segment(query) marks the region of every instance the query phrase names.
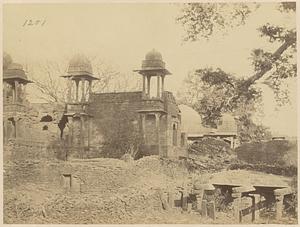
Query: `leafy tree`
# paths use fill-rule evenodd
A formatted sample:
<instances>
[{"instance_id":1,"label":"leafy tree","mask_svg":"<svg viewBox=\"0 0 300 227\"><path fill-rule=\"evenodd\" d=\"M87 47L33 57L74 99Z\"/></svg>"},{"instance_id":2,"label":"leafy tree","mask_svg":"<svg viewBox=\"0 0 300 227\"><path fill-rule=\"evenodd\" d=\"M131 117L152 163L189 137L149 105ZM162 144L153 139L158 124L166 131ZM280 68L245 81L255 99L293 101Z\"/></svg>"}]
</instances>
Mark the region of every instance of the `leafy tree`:
<instances>
[{"instance_id":1,"label":"leafy tree","mask_svg":"<svg viewBox=\"0 0 300 227\"><path fill-rule=\"evenodd\" d=\"M132 158L136 158L143 142L143 138L138 124L132 113L125 113L121 111L118 107L114 113L114 117L106 119L102 126L104 133L103 132L104 139L103 152L105 157L116 158L121 158L125 154L129 154Z\"/></svg>"},{"instance_id":2,"label":"leafy tree","mask_svg":"<svg viewBox=\"0 0 300 227\"><path fill-rule=\"evenodd\" d=\"M281 85L284 80L296 76L296 29L283 27L276 25L266 24L258 28L260 36L268 38L269 42L279 45L273 53L260 49L254 49L251 55L252 63L255 73L245 78L240 77L236 77L218 68L216 69L210 68L198 69L190 73L185 81L186 88L186 92L182 94L183 98L183 102L190 105L202 115L204 124L209 126L216 127L216 123L225 111L233 113L237 116L240 123L240 129L244 129L243 133L262 134L264 130L262 126L256 127L251 118L251 113L259 108L257 104L260 103L262 92L258 86L255 86L258 80L263 80L274 92L276 100L280 106L288 101L288 91L283 89ZM184 5L181 14L177 19L183 26L186 31L185 41L196 41L202 39L208 39L216 33L221 32L225 33L236 26L240 26L246 23L248 17L252 13L260 6L259 4L235 3L189 3ZM283 13L295 14L296 8L295 2L278 3L278 10Z\"/></svg>"}]
</instances>

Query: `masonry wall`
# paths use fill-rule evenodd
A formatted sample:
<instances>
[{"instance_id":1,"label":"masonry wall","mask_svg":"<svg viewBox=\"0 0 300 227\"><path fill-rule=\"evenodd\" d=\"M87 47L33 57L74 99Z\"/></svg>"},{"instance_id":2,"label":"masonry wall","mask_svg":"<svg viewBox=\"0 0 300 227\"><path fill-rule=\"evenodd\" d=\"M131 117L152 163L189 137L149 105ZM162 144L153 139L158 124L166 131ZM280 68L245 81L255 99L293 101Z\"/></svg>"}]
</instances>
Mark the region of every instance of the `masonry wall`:
<instances>
[{"instance_id":1,"label":"masonry wall","mask_svg":"<svg viewBox=\"0 0 300 227\"><path fill-rule=\"evenodd\" d=\"M180 113L174 97L171 92L164 92L164 96L163 100L157 100L153 99L149 100L145 99L142 92L123 92L119 93L106 93L92 94L91 99L88 109L88 113L92 115L91 134L91 146L101 149L101 144L105 143L105 128L108 127L107 123L113 121L116 116L125 115L130 117L125 120L134 121L141 125L142 121L141 117L138 112L140 110L160 110L166 112L165 114L161 114L160 119L159 137L161 154L164 156L179 156L175 149L181 146L181 124ZM144 155L158 154L158 146L156 124L156 120L154 112L144 112L145 116L145 143L141 149ZM176 139L177 143L174 144L173 128L174 126L176 130Z\"/></svg>"},{"instance_id":2,"label":"masonry wall","mask_svg":"<svg viewBox=\"0 0 300 227\"><path fill-rule=\"evenodd\" d=\"M141 119L137 111L141 109L142 92L122 92L120 93L97 93L92 94L90 98L91 102L88 107L88 113L92 116L91 120L90 139L90 145L97 148L101 150L102 145L105 141L105 131L111 127L116 127L114 123L117 118L120 119L124 118L124 121L135 123L140 124Z\"/></svg>"}]
</instances>

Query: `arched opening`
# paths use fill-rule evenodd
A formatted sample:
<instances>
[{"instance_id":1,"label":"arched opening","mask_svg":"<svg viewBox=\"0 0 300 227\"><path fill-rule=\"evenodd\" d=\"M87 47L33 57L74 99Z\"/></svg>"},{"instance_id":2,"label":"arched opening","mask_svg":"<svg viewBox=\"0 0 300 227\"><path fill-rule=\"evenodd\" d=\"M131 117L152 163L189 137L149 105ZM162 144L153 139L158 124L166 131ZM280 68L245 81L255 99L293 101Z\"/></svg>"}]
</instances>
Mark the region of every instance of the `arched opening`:
<instances>
[{"instance_id":1,"label":"arched opening","mask_svg":"<svg viewBox=\"0 0 300 227\"><path fill-rule=\"evenodd\" d=\"M42 129L42 130L46 131L44 130L48 130L48 126L46 125L44 125Z\"/></svg>"},{"instance_id":2,"label":"arched opening","mask_svg":"<svg viewBox=\"0 0 300 227\"><path fill-rule=\"evenodd\" d=\"M62 140L63 136L63 132L65 127L68 122L68 119L66 115L63 115L61 119L58 124L58 126L60 130L61 134L60 132L60 137Z\"/></svg>"},{"instance_id":3,"label":"arched opening","mask_svg":"<svg viewBox=\"0 0 300 227\"><path fill-rule=\"evenodd\" d=\"M177 146L177 129L176 124L173 124L173 146Z\"/></svg>"},{"instance_id":4,"label":"arched opening","mask_svg":"<svg viewBox=\"0 0 300 227\"><path fill-rule=\"evenodd\" d=\"M49 122L53 121L53 119L50 115L46 114L48 115L42 117L40 121L41 122Z\"/></svg>"},{"instance_id":5,"label":"arched opening","mask_svg":"<svg viewBox=\"0 0 300 227\"><path fill-rule=\"evenodd\" d=\"M11 124L12 128L11 135L12 138L16 138L16 122L13 117L9 118L8 119L8 120Z\"/></svg>"}]
</instances>

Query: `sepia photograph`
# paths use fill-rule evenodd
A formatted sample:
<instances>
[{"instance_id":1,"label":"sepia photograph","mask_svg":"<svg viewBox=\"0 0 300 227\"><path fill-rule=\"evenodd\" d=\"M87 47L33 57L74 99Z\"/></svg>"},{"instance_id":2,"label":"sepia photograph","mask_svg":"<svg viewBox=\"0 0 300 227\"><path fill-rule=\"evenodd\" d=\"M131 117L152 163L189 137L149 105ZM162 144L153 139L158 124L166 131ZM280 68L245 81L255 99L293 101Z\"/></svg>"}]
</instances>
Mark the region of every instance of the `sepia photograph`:
<instances>
[{"instance_id":1,"label":"sepia photograph","mask_svg":"<svg viewBox=\"0 0 300 227\"><path fill-rule=\"evenodd\" d=\"M3 224L241 224L298 224L298 202L297 83L297 1L223 1L189 2L79 1L15 2L2 2L2 95L3 209Z\"/></svg>"}]
</instances>

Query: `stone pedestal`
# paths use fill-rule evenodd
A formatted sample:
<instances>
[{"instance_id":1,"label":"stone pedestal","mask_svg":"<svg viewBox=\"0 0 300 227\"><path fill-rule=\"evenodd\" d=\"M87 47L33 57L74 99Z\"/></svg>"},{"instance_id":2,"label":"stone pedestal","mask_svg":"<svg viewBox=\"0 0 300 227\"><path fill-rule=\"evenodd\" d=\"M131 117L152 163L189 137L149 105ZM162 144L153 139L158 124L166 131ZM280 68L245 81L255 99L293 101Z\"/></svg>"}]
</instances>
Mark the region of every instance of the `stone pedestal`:
<instances>
[{"instance_id":1,"label":"stone pedestal","mask_svg":"<svg viewBox=\"0 0 300 227\"><path fill-rule=\"evenodd\" d=\"M234 222L237 223L241 222L240 208L241 206L241 193L237 192L238 193L232 193L233 200L234 214Z\"/></svg>"}]
</instances>

